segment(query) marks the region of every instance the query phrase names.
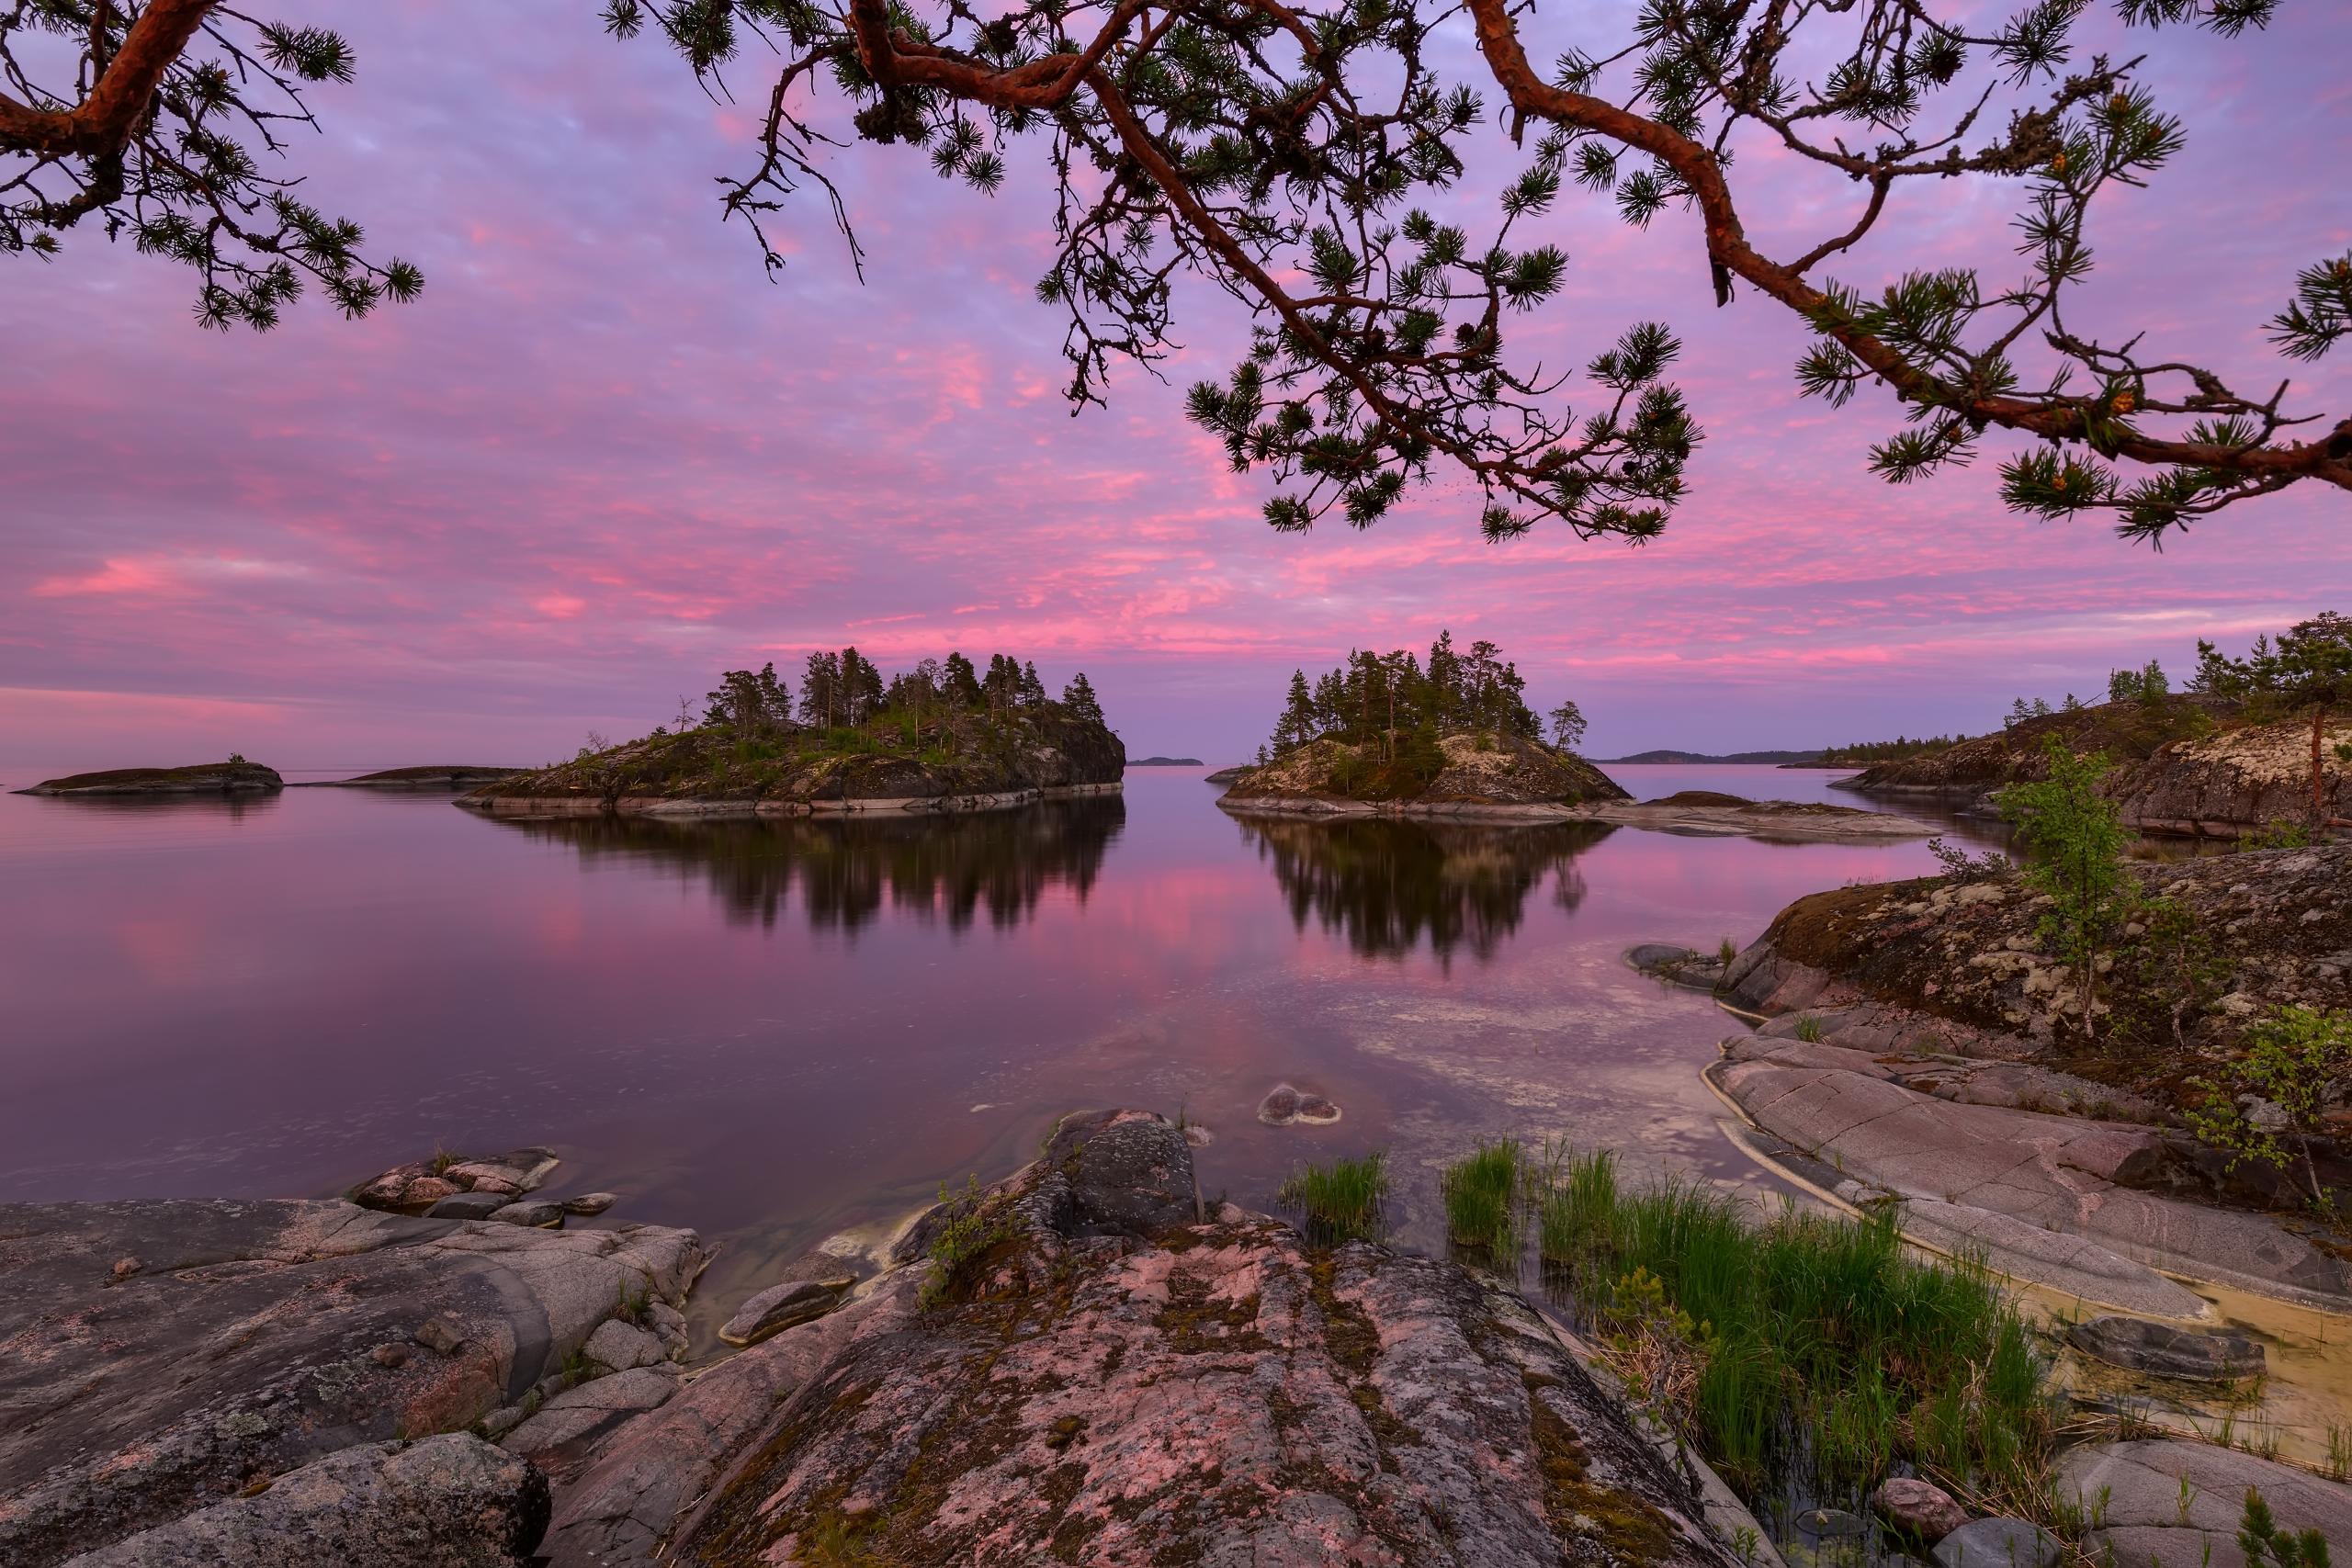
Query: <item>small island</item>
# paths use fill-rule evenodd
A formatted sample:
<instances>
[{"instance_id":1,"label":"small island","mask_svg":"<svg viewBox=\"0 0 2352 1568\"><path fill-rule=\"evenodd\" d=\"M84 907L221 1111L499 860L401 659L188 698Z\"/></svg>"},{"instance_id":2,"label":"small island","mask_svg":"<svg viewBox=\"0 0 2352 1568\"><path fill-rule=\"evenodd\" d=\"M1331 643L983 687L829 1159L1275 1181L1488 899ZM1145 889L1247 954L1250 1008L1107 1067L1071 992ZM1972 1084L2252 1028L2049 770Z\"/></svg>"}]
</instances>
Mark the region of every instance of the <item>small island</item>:
<instances>
[{"instance_id":1,"label":"small island","mask_svg":"<svg viewBox=\"0 0 2352 1568\"><path fill-rule=\"evenodd\" d=\"M487 783L458 798L459 806L498 815L628 814L659 817L780 816L882 811L944 812L1012 807L1049 796L1117 792L1126 763L1124 743L1107 727L1094 689L1080 671L1056 701L1047 696L1033 665L999 653L984 673L960 653L925 660L888 680L854 648L808 655L797 700L773 667L726 671L699 718L682 711L677 725L617 746L594 735L573 760Z\"/></svg>"},{"instance_id":2,"label":"small island","mask_svg":"<svg viewBox=\"0 0 2352 1568\"><path fill-rule=\"evenodd\" d=\"M1131 767L1187 767L1206 765L1198 758L1179 758L1161 756L1154 756L1129 761L1127 765Z\"/></svg>"},{"instance_id":3,"label":"small island","mask_svg":"<svg viewBox=\"0 0 2352 1568\"><path fill-rule=\"evenodd\" d=\"M29 795L79 797L274 793L286 787L282 777L272 768L247 761L242 755L232 754L226 761L164 768L135 768L87 773L52 779L14 793Z\"/></svg>"},{"instance_id":4,"label":"small island","mask_svg":"<svg viewBox=\"0 0 2352 1568\"><path fill-rule=\"evenodd\" d=\"M1544 743L1542 725L1523 699L1524 681L1491 641L1478 640L1457 650L1448 631L1430 648L1426 665L1410 650L1351 653L1346 664L1311 682L1295 671L1285 705L1259 766L1247 771L1217 804L1243 816L1382 814L1498 819L1555 818L1586 801L1627 801L1628 794L1571 749L1585 725L1573 701L1552 711L1553 743Z\"/></svg>"}]
</instances>

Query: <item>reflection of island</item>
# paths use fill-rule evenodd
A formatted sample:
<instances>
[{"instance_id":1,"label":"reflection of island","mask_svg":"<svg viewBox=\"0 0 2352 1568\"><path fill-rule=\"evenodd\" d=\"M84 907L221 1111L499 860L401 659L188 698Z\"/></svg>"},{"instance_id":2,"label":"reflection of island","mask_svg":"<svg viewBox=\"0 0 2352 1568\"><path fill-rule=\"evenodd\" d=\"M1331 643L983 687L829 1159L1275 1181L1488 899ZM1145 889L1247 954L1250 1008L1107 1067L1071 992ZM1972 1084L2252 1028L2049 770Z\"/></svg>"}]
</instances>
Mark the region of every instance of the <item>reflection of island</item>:
<instances>
[{"instance_id":1,"label":"reflection of island","mask_svg":"<svg viewBox=\"0 0 2352 1568\"><path fill-rule=\"evenodd\" d=\"M991 926L1009 929L1033 915L1042 892L1057 884L1069 886L1082 901L1098 876L1108 845L1125 824L1125 802L1115 795L1044 802L1017 811L941 818L663 819L634 816L494 818L499 827L576 848L585 863L610 856L673 864L684 877L705 877L732 920L773 927L797 879L810 926L856 931L873 923L887 894L894 907L931 918L944 912L951 929L966 930L983 908Z\"/></svg>"},{"instance_id":2,"label":"reflection of island","mask_svg":"<svg viewBox=\"0 0 2352 1568\"><path fill-rule=\"evenodd\" d=\"M1401 955L1426 937L1432 951L1445 962L1464 944L1484 963L1521 922L1527 896L1548 874L1555 875L1556 902L1572 911L1587 891L1575 859L1614 829L1605 825L1480 826L1352 818L1323 820L1243 819L1238 823L1245 839L1270 859L1300 930L1311 910L1325 930L1343 931L1351 949L1364 955Z\"/></svg>"}]
</instances>

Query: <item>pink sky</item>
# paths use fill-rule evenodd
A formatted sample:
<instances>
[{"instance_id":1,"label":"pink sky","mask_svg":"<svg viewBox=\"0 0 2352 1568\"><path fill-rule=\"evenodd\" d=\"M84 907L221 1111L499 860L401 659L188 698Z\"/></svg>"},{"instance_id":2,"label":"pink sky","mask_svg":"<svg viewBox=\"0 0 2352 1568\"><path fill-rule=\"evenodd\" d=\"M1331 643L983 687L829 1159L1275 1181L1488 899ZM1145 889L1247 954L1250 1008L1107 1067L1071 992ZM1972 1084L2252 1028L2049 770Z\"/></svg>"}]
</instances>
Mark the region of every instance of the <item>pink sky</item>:
<instances>
[{"instance_id":1,"label":"pink sky","mask_svg":"<svg viewBox=\"0 0 2352 1568\"><path fill-rule=\"evenodd\" d=\"M2157 658L2179 673L2200 634L2235 644L2326 607L2352 610L2345 495L2312 489L2226 513L2157 555L2115 542L2100 522L2036 525L1999 508L1991 458L1921 488L1889 489L1862 471L1862 450L1898 422L1883 397L1838 413L1793 396L1798 323L1758 297L1713 310L1691 218L1670 213L1638 236L1571 202L1549 224L1575 263L1569 294L1524 331L1552 362L1581 361L1640 316L1668 319L1690 344L1680 379L1708 433L1689 501L1657 545L1583 544L1555 528L1497 547L1477 538L1475 495L1449 481L1371 531L1276 536L1257 517L1266 482L1233 475L1180 413L1184 384L1227 369L1247 324L1229 300L1191 289L1166 385L1123 371L1109 412L1066 413L1057 319L1029 294L1047 254L1047 191L1033 178L990 200L934 179L917 151L862 146L834 160L872 259L861 288L816 204L782 220L793 264L771 285L745 232L720 225L710 176L742 165L747 117L703 96L674 56L603 38L586 4L304 3L277 12L344 28L358 48L359 82L317 95L326 133L297 148L314 198L427 272L423 300L352 325L310 299L266 336L199 332L187 273L76 232L62 263L1 260L0 320L10 358L0 418L0 775L198 759L234 750L289 768L541 760L576 749L585 729L639 734L726 669L853 641L887 669L953 649L1032 657L1052 684L1087 670L1133 750L1239 760L1267 730L1291 667L1329 665L1351 645L1425 645L1440 626L1500 642L1544 707L1572 694L1592 718L1589 752L1797 746L1993 725L2013 696L2100 691L2109 667ZM2179 29L2134 39L2162 104L2190 118L2189 151L2152 189L2107 205L2094 231L2111 293L2084 326L2219 360L2246 388L2294 375L2305 412L2352 412L2352 353L2291 368L2261 338L2298 268L2352 242L2342 174L2352 148L2352 10L2288 0L2269 32L2229 44ZM2007 277L2009 189L1949 182L1907 194L1905 253L1882 243L1836 273L1868 287L1909 265L1975 261ZM1760 159L1746 203L1768 251L1827 230L1852 196ZM1546 60L1617 7L1562 6L1530 22L1532 55Z\"/></svg>"}]
</instances>

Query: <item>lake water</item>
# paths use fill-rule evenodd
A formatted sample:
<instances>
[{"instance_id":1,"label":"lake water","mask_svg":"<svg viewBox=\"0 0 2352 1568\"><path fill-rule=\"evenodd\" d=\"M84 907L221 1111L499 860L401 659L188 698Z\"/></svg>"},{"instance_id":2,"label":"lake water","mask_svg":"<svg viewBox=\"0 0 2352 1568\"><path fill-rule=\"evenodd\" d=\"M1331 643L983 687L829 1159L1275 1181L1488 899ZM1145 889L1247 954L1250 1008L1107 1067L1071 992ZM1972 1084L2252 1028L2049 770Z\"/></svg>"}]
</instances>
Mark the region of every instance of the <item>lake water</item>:
<instances>
[{"instance_id":1,"label":"lake water","mask_svg":"<svg viewBox=\"0 0 2352 1568\"><path fill-rule=\"evenodd\" d=\"M795 1254L836 1231L888 1220L970 1172L988 1181L1029 1157L1056 1115L1084 1106L1179 1108L1215 1135L1197 1156L1204 1191L1262 1209L1295 1161L1390 1146L1403 1245L1437 1244L1435 1170L1484 1134L1616 1145L1634 1166L1770 1185L1716 1129L1720 1108L1696 1075L1733 1024L1705 997L1654 985L1621 961L1633 942L1745 943L1804 892L1932 871L1925 847L1788 846L1583 826L1497 829L1380 823L1247 825L1221 814L1199 769L1132 770L1124 795L943 822L718 823L483 820L438 795L301 788L265 800L101 803L0 796L0 1199L324 1195L439 1146L472 1154L546 1143L564 1156L550 1191L619 1191L610 1221L690 1224L727 1247L697 1298L701 1331ZM1761 767L1615 767L1642 799L1689 787L1867 805L1825 788L1831 774ZM1279 1080L1330 1097L1345 1113L1330 1127L1265 1128L1251 1112Z\"/></svg>"}]
</instances>

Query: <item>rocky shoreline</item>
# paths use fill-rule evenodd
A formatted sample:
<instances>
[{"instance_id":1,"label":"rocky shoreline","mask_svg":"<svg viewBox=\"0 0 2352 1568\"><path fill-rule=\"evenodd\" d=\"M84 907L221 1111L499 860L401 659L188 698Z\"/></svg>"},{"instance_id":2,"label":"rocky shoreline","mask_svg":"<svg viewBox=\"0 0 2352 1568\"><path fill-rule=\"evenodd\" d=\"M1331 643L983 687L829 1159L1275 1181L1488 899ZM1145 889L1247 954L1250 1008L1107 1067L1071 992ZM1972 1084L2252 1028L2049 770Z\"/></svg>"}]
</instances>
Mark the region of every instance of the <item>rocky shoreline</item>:
<instances>
[{"instance_id":1,"label":"rocky shoreline","mask_svg":"<svg viewBox=\"0 0 2352 1568\"><path fill-rule=\"evenodd\" d=\"M820 799L727 798L712 799L620 796L611 801L578 796L491 795L476 790L453 803L490 817L585 817L615 815L689 820L893 814L938 815L1015 809L1041 801L1122 794L1124 782L1114 781L979 793Z\"/></svg>"},{"instance_id":2,"label":"rocky shoreline","mask_svg":"<svg viewBox=\"0 0 2352 1568\"><path fill-rule=\"evenodd\" d=\"M1307 794L1241 795L1238 791L1220 798L1218 807L1235 817L1277 818L1389 818L1418 820L1507 823L1590 822L1701 837L1750 837L1772 842L1879 842L1932 836L1937 828L1895 813L1775 800L1759 802L1712 792L1690 792L1651 802L1621 801L1506 803L1467 800L1373 802Z\"/></svg>"},{"instance_id":3,"label":"rocky shoreline","mask_svg":"<svg viewBox=\"0 0 2352 1568\"><path fill-rule=\"evenodd\" d=\"M688 1366L682 1313L710 1253L694 1232L647 1225L571 1230L516 1214L554 1164L545 1150L401 1167L353 1189L353 1201L0 1205L0 1281L22 1312L0 1347L0 1399L25 1416L0 1432L0 1558L23 1568L360 1562L389 1568L599 1568L662 1564L1159 1562L1649 1568L1785 1568L1753 1514L1623 1389L1576 1332L1480 1270L1362 1242L1318 1247L1280 1220L1203 1200L1187 1132L1148 1111L1103 1111L1061 1118L1033 1164L912 1216L854 1270L818 1280L797 1266L734 1311L721 1359ZM2054 1484L2102 1501L2084 1539L2170 1568L2246 1568L2223 1551L2245 1487L2258 1484L2290 1525L2352 1536L2352 1490L2226 1447L2141 1440L2089 1444L2062 1455ZM1928 1482L1894 1478L1871 1497L1881 1526L1947 1568L2018 1549L2049 1563L2059 1543L2022 1519L1976 1518ZM2079 1328L2177 1375L2242 1365L2227 1338L2109 1318ZM1800 1060L1769 1027L1735 1063L1768 1072L1855 1071L1853 1047ZM1830 1509L1799 1527L1825 1539L1864 1530L1866 1520ZM450 1205L463 1195L503 1205L481 1219Z\"/></svg>"},{"instance_id":4,"label":"rocky shoreline","mask_svg":"<svg viewBox=\"0 0 2352 1568\"><path fill-rule=\"evenodd\" d=\"M1728 1036L1704 1077L1731 1112L1724 1131L1756 1157L1841 1207L1895 1212L1906 1235L1939 1252L1988 1249L2002 1270L2093 1302L2180 1319L2206 1315L2205 1305L2164 1275L2199 1278L2329 1313L2352 1313L2352 1264L2327 1227L2304 1213L2290 1174L2228 1156L2190 1136L2180 1112L2187 1077L2227 1068L2247 1021L2281 1003L2339 1008L2350 1000L2352 845L2135 869L2216 938L2213 996L2186 994L2168 1018L2143 998L2178 963L2173 953L2125 951L2101 987L2101 1027L2140 1030L2128 1053L2086 1043L2064 968L2038 952L2038 906L2014 880L1934 879L1836 890L1797 901L1730 964L1676 947L1640 947L1628 960L1662 977L1708 989L1755 1021L1754 1032ZM2322 1138L2312 1162L2329 1186L2352 1181L2352 1158Z\"/></svg>"},{"instance_id":5,"label":"rocky shoreline","mask_svg":"<svg viewBox=\"0 0 2352 1568\"><path fill-rule=\"evenodd\" d=\"M19 1568L191 1562L521 1564L820 1562L854 1549L902 1562L1026 1564L1039 1561L1512 1564L1623 1563L1730 1568L1737 1559L1707 1522L1726 1505L1638 1432L1566 1334L1510 1291L1456 1265L1359 1243L1322 1251L1271 1217L1202 1203L1185 1133L1149 1111L1105 1111L1063 1118L1036 1162L902 1226L864 1283L826 1282L811 1313L711 1365L688 1372L675 1321L708 1255L693 1232L642 1226L579 1231L370 1210L345 1201L0 1205L0 1274L27 1319L0 1348L0 1396L37 1416L0 1434L0 1556ZM444 1205L449 1168L405 1168L355 1190L377 1202ZM508 1182L533 1152L475 1173L477 1187Z\"/></svg>"},{"instance_id":6,"label":"rocky shoreline","mask_svg":"<svg viewBox=\"0 0 2352 1568\"><path fill-rule=\"evenodd\" d=\"M2040 779L2047 769L2041 748L2047 735L2063 735L2077 752L2106 749L2118 764L2100 792L2116 803L2122 824L2143 833L2233 840L2278 820L2304 824L2311 817L2312 726L2307 722L2223 728L2218 732L2171 738L2179 728L2213 730L2212 704L2176 695L2165 709L2153 713L2139 703L2109 704L2038 717L1932 754L1877 764L1829 786L1871 795L1962 801L1970 814L1998 817L1995 793L2010 784ZM2352 725L2331 726L2321 737L2323 816L2339 819L2352 814L2352 771L2335 761L2333 747L2352 739Z\"/></svg>"}]
</instances>

